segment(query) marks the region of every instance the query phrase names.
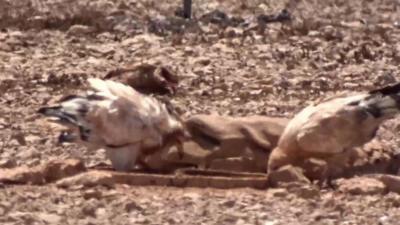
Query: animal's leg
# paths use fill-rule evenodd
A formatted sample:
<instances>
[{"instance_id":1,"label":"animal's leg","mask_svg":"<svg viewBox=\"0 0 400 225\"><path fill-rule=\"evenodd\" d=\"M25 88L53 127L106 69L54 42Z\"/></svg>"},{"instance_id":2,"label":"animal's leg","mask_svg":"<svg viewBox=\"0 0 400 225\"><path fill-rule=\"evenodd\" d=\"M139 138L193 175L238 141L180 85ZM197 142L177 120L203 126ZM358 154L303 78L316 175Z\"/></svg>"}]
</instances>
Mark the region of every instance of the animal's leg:
<instances>
[{"instance_id":1,"label":"animal's leg","mask_svg":"<svg viewBox=\"0 0 400 225\"><path fill-rule=\"evenodd\" d=\"M209 167L212 162L217 159L224 159L234 157L244 157L247 153L246 154L246 149L247 147L246 142L244 142L242 138L234 138L230 139L225 139L219 146L215 148L206 156L205 156L200 165L199 168L205 169Z\"/></svg>"},{"instance_id":2,"label":"animal's leg","mask_svg":"<svg viewBox=\"0 0 400 225\"><path fill-rule=\"evenodd\" d=\"M183 146L184 144L184 140L182 140L178 139L176 145L178 156L179 160L182 160L184 157L184 150ZM165 153L164 154L165 156Z\"/></svg>"},{"instance_id":3,"label":"animal's leg","mask_svg":"<svg viewBox=\"0 0 400 225\"><path fill-rule=\"evenodd\" d=\"M208 169L211 163L214 159L220 158L224 158L225 155L229 155L230 151L229 153L230 149L228 148L221 148L221 146L219 146L211 149L210 148L210 153L203 157L203 158L199 163L198 168L203 169Z\"/></svg>"},{"instance_id":4,"label":"animal's leg","mask_svg":"<svg viewBox=\"0 0 400 225\"><path fill-rule=\"evenodd\" d=\"M106 151L106 155L110 160L114 169L117 171L129 171L133 169L135 165L140 152L139 146L137 145L129 145L129 146L117 148L107 148Z\"/></svg>"},{"instance_id":5,"label":"animal's leg","mask_svg":"<svg viewBox=\"0 0 400 225\"><path fill-rule=\"evenodd\" d=\"M154 152L146 155L142 154L139 158L138 162L145 171L152 172L162 172L171 170L171 167L172 163L169 157L171 151L171 145L166 145L168 146L162 146ZM178 161L182 159L179 155L180 154L179 149L182 146L176 145L178 152ZM183 154L183 148L182 150L181 148L182 152L181 154Z\"/></svg>"},{"instance_id":6,"label":"animal's leg","mask_svg":"<svg viewBox=\"0 0 400 225\"><path fill-rule=\"evenodd\" d=\"M304 175L311 180L316 181L318 186L324 186L328 178L329 172L329 166L325 159L319 158L309 158L304 160L302 165L301 166L304 170Z\"/></svg>"}]
</instances>

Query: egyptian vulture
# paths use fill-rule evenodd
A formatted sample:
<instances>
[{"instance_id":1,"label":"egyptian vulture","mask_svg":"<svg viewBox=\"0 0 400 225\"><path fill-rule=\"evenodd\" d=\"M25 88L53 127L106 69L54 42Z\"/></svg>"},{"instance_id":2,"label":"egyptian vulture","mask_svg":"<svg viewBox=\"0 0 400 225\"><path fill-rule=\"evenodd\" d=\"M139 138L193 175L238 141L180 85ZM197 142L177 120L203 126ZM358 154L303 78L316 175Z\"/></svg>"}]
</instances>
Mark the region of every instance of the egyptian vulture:
<instances>
[{"instance_id":1,"label":"egyptian vulture","mask_svg":"<svg viewBox=\"0 0 400 225\"><path fill-rule=\"evenodd\" d=\"M268 160L268 171L273 172L285 165L292 165L302 167L307 159L313 158L325 160L351 151L354 147L361 146L368 142L374 138L379 127L385 120L392 118L399 113L400 105L400 83L367 92L327 99L318 104L308 106L298 113L288 124L280 138L277 146L271 153Z\"/></svg>"},{"instance_id":2,"label":"egyptian vulture","mask_svg":"<svg viewBox=\"0 0 400 225\"><path fill-rule=\"evenodd\" d=\"M150 96L143 95L127 85L113 81L93 78L87 80L91 89L92 90L83 95L69 95L60 100L58 105L49 107L42 107L37 112L53 119L51 121L68 127L73 132L68 135L62 134L61 139L73 140L86 146L91 149L98 149L102 148L106 150L106 155L110 160L115 170L120 171L128 171L134 168L136 164L141 162L142 156L152 153L160 149L164 149L168 146L176 145L180 151L185 134L181 121L169 103L160 101Z\"/></svg>"}]
</instances>

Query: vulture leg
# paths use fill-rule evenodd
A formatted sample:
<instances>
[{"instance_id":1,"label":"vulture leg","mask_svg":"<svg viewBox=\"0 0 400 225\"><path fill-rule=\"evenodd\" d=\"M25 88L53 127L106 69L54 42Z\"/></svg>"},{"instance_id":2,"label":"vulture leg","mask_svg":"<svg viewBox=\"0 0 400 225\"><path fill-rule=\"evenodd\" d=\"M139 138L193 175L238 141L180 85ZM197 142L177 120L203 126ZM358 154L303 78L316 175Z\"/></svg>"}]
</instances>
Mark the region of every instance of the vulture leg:
<instances>
[{"instance_id":1,"label":"vulture leg","mask_svg":"<svg viewBox=\"0 0 400 225\"><path fill-rule=\"evenodd\" d=\"M128 146L113 148L107 148L106 151L106 155L110 160L114 169L117 171L123 171L127 172L133 169L134 169L139 153L140 152L139 145L135 144L128 145Z\"/></svg>"}]
</instances>

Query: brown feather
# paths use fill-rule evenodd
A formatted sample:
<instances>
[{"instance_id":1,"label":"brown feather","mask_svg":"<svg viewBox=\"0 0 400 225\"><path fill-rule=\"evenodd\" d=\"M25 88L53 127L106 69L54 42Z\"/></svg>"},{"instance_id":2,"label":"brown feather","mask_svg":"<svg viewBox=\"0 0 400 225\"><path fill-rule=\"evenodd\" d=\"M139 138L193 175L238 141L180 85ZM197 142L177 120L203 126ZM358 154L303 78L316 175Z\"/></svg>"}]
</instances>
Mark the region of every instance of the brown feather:
<instances>
[{"instance_id":1,"label":"brown feather","mask_svg":"<svg viewBox=\"0 0 400 225\"><path fill-rule=\"evenodd\" d=\"M271 172L276 170L285 165L290 164L297 166L302 166L309 158L319 158L329 161L329 159L351 151L354 147L361 146L373 139L377 130L382 122L394 116L399 112L397 102L392 95L384 98L367 92L350 96L343 96L323 101L320 104L308 106L296 115L288 124L279 140L277 147L271 153L268 163L268 171ZM394 87L386 89L381 89L382 93L394 92L399 87Z\"/></svg>"}]
</instances>

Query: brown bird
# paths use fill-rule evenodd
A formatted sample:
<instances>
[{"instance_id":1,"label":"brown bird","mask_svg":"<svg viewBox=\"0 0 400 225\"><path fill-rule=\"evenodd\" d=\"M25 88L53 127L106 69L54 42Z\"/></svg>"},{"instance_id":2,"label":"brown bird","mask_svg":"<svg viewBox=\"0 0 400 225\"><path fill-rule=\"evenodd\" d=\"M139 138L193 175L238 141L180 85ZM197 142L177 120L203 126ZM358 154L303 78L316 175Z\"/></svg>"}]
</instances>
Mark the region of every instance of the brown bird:
<instances>
[{"instance_id":1,"label":"brown bird","mask_svg":"<svg viewBox=\"0 0 400 225\"><path fill-rule=\"evenodd\" d=\"M400 112L400 83L397 84L368 92L328 99L318 104L309 106L305 108L294 117L288 124L278 142L277 146L272 152L268 161L268 172L272 172L277 170L283 166L289 164L305 168L310 158L328 160L343 155L350 151L355 147L363 145L374 138L381 123L388 119L392 118ZM324 176L328 176L329 172L325 170Z\"/></svg>"},{"instance_id":2,"label":"brown bird","mask_svg":"<svg viewBox=\"0 0 400 225\"><path fill-rule=\"evenodd\" d=\"M70 134L61 134L61 140L74 141L82 143L89 148L94 149L98 149L102 148L106 150L106 155L111 161L114 168L119 171L127 171L134 168L138 161L140 162L142 156L167 147L177 144L180 151L185 135L184 129L179 117L168 104L163 103L150 96L143 95L132 88L126 85L110 80L105 81L100 79L92 78L87 80L92 91L84 95L69 95L60 100L59 105L48 107L43 107L38 110L38 113L55 119L54 122L67 126L73 132Z\"/></svg>"},{"instance_id":3,"label":"brown bird","mask_svg":"<svg viewBox=\"0 0 400 225\"><path fill-rule=\"evenodd\" d=\"M120 68L109 72L103 79L110 79L115 80L130 86L136 90L142 93L147 94L155 93L160 94L176 94L179 81L179 77L173 72L169 68L162 66L158 66L150 64L145 63L143 64L139 64L124 68Z\"/></svg>"}]
</instances>

